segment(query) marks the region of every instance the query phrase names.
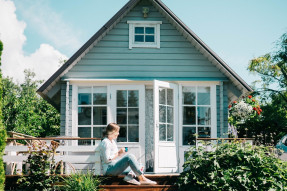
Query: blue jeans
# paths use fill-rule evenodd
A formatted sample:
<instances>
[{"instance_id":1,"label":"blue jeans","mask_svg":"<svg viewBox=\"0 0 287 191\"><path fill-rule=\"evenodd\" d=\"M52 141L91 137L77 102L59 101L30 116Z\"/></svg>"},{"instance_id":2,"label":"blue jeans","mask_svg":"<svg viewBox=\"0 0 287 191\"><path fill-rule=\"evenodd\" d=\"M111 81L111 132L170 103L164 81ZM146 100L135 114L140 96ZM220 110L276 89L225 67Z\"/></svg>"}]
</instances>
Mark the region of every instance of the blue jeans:
<instances>
[{"instance_id":1,"label":"blue jeans","mask_svg":"<svg viewBox=\"0 0 287 191\"><path fill-rule=\"evenodd\" d=\"M142 174L141 170L140 172L140 167L138 162L133 154L128 154L124 156L119 160L116 163L112 164L109 165L107 171L106 170L106 175L114 175L116 176L122 173L129 167L131 168L136 175L137 176L143 175Z\"/></svg>"}]
</instances>

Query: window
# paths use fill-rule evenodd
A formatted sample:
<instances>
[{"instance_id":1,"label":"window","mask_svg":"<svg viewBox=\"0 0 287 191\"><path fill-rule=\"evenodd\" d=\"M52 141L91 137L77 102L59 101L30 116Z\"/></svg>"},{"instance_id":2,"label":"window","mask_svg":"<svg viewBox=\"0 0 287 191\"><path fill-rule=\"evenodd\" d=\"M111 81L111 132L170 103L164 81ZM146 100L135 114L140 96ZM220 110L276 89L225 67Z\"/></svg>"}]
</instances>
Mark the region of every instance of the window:
<instances>
[{"instance_id":1,"label":"window","mask_svg":"<svg viewBox=\"0 0 287 191\"><path fill-rule=\"evenodd\" d=\"M118 142L139 142L139 91L137 90L117 90L116 92L117 96L116 101L116 112L117 124L121 127L120 129L120 133L118 137Z\"/></svg>"},{"instance_id":2,"label":"window","mask_svg":"<svg viewBox=\"0 0 287 191\"><path fill-rule=\"evenodd\" d=\"M160 27L161 21L128 21L129 27L129 48L131 49L134 47L156 48L160 48Z\"/></svg>"},{"instance_id":3,"label":"window","mask_svg":"<svg viewBox=\"0 0 287 191\"><path fill-rule=\"evenodd\" d=\"M82 138L102 138L103 131L106 127L107 123L107 87L79 87L78 92L78 136ZM78 144L81 145L88 144L86 145L90 145L93 143L90 141L85 141L79 141Z\"/></svg>"},{"instance_id":4,"label":"window","mask_svg":"<svg viewBox=\"0 0 287 191\"><path fill-rule=\"evenodd\" d=\"M210 95L211 95L209 86L183 86L182 91L182 114L183 112L182 119L182 135L183 145L195 145L196 135L200 138L211 138L211 104Z\"/></svg>"}]
</instances>

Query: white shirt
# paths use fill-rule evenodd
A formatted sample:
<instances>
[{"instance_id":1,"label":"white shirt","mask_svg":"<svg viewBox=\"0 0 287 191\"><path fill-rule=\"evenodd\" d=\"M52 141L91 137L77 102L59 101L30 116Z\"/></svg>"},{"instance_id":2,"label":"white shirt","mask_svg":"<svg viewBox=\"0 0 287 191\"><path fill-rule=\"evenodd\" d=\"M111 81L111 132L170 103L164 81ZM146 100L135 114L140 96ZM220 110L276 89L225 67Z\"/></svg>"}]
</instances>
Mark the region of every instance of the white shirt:
<instances>
[{"instance_id":1,"label":"white shirt","mask_svg":"<svg viewBox=\"0 0 287 191\"><path fill-rule=\"evenodd\" d=\"M101 142L100 147L100 151L101 161L103 168L103 174L105 174L108 167L110 163L114 163L118 160L112 160L118 153L118 148L116 143L113 139L112 141L107 138L106 138Z\"/></svg>"}]
</instances>

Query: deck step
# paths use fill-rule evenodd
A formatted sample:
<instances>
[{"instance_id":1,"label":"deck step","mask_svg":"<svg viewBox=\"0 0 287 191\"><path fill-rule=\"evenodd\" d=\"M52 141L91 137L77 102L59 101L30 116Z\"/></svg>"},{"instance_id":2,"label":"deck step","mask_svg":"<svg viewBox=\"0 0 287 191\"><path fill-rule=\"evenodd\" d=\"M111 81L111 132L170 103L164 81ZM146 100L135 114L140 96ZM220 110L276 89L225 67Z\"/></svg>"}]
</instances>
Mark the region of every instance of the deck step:
<instances>
[{"instance_id":1,"label":"deck step","mask_svg":"<svg viewBox=\"0 0 287 191\"><path fill-rule=\"evenodd\" d=\"M177 190L177 187L173 185L101 185L100 188L101 188L105 191L139 191L173 191Z\"/></svg>"}]
</instances>

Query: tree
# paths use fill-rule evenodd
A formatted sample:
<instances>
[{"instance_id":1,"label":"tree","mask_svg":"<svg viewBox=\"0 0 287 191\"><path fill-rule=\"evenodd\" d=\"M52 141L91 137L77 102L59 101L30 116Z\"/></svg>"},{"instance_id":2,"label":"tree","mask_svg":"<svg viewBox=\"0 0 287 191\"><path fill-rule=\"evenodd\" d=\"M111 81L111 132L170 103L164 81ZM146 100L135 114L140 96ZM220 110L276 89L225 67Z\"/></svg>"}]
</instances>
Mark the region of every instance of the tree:
<instances>
[{"instance_id":1,"label":"tree","mask_svg":"<svg viewBox=\"0 0 287 191\"><path fill-rule=\"evenodd\" d=\"M3 124L2 106L2 95L3 89L2 76L2 72L0 69L0 190L4 190L5 177L5 173L4 168L2 156L3 156L3 152L5 148L6 142L6 133L5 128ZM0 67L1 65L1 56L3 48L3 45L1 41L0 42Z\"/></svg>"},{"instance_id":2,"label":"tree","mask_svg":"<svg viewBox=\"0 0 287 191\"><path fill-rule=\"evenodd\" d=\"M281 100L287 103L287 93L286 95L287 87L287 32L281 36L281 37L277 44L277 49L275 52L266 54L257 58L252 59L248 67L249 71L259 74L262 80L262 87L257 89L256 91L262 94L263 98L268 100L268 96L271 94L278 94L283 99ZM283 107L287 108L287 104L286 104Z\"/></svg>"},{"instance_id":3,"label":"tree","mask_svg":"<svg viewBox=\"0 0 287 191\"><path fill-rule=\"evenodd\" d=\"M28 70L25 70L25 81L20 84L15 84L11 78L4 78L3 81L4 88L3 91L3 102L4 106L3 110L4 116L4 125L8 131L15 131L21 133L38 137L42 137L55 135L59 135L60 115L58 111L51 105L44 100L38 95L36 93L37 88L41 82L41 81L34 80L35 75L36 74Z\"/></svg>"}]
</instances>

